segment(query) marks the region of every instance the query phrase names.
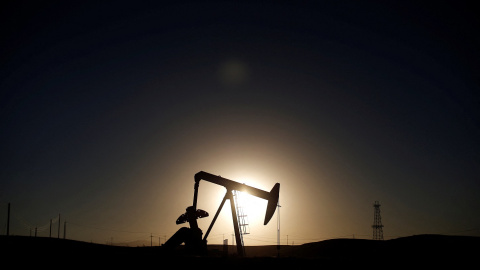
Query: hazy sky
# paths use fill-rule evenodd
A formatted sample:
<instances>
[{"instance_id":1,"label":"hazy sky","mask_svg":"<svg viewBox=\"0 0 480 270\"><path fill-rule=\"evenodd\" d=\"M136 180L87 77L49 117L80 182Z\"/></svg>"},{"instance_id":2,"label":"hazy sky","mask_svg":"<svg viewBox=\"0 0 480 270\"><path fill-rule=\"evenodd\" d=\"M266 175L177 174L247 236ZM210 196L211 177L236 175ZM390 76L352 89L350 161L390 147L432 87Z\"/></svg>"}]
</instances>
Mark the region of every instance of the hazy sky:
<instances>
[{"instance_id":1,"label":"hazy sky","mask_svg":"<svg viewBox=\"0 0 480 270\"><path fill-rule=\"evenodd\" d=\"M385 239L427 233L480 235L480 128L478 12L471 6L454 1L428 4L408 3L401 1L337 1L333 4L320 1L276 1L268 4L257 1L198 1L164 4L160 1L46 1L11 1L0 8L1 49L0 86L0 227L5 234L7 202L12 206L11 234L28 235L31 227L42 227L39 235L48 236L47 224L60 213L67 221L67 238L104 243L110 241L150 240L150 234L168 238L181 227L174 222L192 203L195 173L202 170L269 191L276 182L280 183L281 225L281 243L302 243L338 237L372 238L373 201L380 200ZM276 244L277 214L267 226L263 226L265 200L255 199L245 211L250 221L250 235L246 236L245 244ZM205 233L224 193L224 188L201 181L198 206L211 214L198 223ZM224 208L209 238L209 243L221 243L223 237L231 239L233 228L229 207Z\"/></svg>"}]
</instances>

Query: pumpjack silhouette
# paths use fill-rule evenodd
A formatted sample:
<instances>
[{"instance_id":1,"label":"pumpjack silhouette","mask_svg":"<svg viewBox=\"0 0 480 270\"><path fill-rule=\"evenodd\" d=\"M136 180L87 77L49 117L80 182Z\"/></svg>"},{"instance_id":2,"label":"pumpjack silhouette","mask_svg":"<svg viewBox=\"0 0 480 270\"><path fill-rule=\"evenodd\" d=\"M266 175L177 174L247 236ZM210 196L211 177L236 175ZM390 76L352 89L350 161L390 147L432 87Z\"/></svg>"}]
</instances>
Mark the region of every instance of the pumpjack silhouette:
<instances>
[{"instance_id":1,"label":"pumpjack silhouette","mask_svg":"<svg viewBox=\"0 0 480 270\"><path fill-rule=\"evenodd\" d=\"M200 170L194 177L195 182L194 187L194 192L193 205L186 208L186 212L180 216L176 221L177 225L188 222L190 227L181 227L163 246L168 249L173 249L184 243L187 249L191 254L200 255L206 255L207 238L217 218L227 199L230 200L231 209L236 241L238 256L243 257L244 251L241 239L235 204L233 197L233 192L238 191L245 192L268 201L265 216L264 225L267 225L274 214L278 203L280 184L276 183L270 192L259 189L243 184L218 176ZM199 184L201 180L203 180L226 187L226 193L205 235L202 240L203 231L198 226L197 219L209 216L208 212L201 209L197 209L197 203Z\"/></svg>"}]
</instances>

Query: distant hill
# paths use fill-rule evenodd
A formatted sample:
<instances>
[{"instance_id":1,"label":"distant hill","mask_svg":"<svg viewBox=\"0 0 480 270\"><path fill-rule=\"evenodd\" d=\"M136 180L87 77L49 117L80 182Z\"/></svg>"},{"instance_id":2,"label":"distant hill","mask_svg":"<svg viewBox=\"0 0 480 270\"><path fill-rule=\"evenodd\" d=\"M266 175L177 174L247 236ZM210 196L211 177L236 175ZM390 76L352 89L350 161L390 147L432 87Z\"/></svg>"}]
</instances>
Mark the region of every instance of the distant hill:
<instances>
[{"instance_id":1,"label":"distant hill","mask_svg":"<svg viewBox=\"0 0 480 270\"><path fill-rule=\"evenodd\" d=\"M440 260L444 261L469 260L477 260L480 256L480 237L462 236L430 235L417 235L382 241L359 239L333 239L293 246L281 246L279 251L276 245L255 247L246 247L246 252L247 256L256 257L273 257L279 255L285 257L292 257L314 259L367 261L398 260L406 261L413 260Z\"/></svg>"},{"instance_id":2,"label":"distant hill","mask_svg":"<svg viewBox=\"0 0 480 270\"><path fill-rule=\"evenodd\" d=\"M440 260L444 261L467 260L476 260L480 250L480 237L458 236L432 235L416 235L414 236L404 237L390 240L382 241L359 239L334 239L313 243L309 243L296 247L287 251L293 256L298 256L308 258L322 258L335 259L376 261L393 260L410 261L423 260Z\"/></svg>"},{"instance_id":3,"label":"distant hill","mask_svg":"<svg viewBox=\"0 0 480 270\"><path fill-rule=\"evenodd\" d=\"M402 264L407 265L421 263L431 265L440 265L449 264L474 266L478 264L480 253L480 237L433 235L417 235L382 241L359 239L334 239L294 246L281 246L279 251L276 245L266 246L246 246L246 254L248 258L241 259L234 256L235 247L230 246L228 259L223 256L223 245L208 245L209 252L207 257L187 257L182 252L182 246L174 253L168 253L161 247L122 247L53 238L16 236L0 236L0 246L2 258L19 258L21 263L41 265L52 263L56 260L61 260L73 265L98 266L102 265L109 266L115 265L122 266L147 266L162 262L178 263L184 266L188 263L195 265L205 263L221 266L228 266L233 259L236 265L253 266L262 264L270 266L292 266L309 265L313 262L334 265L372 265L376 264L393 265Z\"/></svg>"}]
</instances>

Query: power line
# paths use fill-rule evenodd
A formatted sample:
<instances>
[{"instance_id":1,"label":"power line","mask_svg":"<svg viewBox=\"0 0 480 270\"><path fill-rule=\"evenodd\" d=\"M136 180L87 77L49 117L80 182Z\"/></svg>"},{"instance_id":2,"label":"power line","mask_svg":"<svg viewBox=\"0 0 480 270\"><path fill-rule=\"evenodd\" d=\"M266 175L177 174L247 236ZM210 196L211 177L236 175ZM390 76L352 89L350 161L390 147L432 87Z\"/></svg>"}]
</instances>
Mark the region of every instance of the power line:
<instances>
[{"instance_id":1,"label":"power line","mask_svg":"<svg viewBox=\"0 0 480 270\"><path fill-rule=\"evenodd\" d=\"M69 222L69 224L71 224L77 227L86 229L85 228L97 230L106 231L125 234L143 234L143 237L140 238L136 237L124 240L121 241L124 242L129 242L139 240L147 240L149 237L151 241L152 246L153 244L153 237L157 237L166 239L166 235L170 235L170 233L166 234L167 233L159 233L143 231L137 231L125 230L110 228L103 227L90 225L82 224L75 222ZM125 236L121 238L125 239Z\"/></svg>"},{"instance_id":2,"label":"power line","mask_svg":"<svg viewBox=\"0 0 480 270\"><path fill-rule=\"evenodd\" d=\"M110 231L117 232L125 233L144 234L149 234L152 232L138 231L132 231L115 229L102 227L95 226L82 224L77 223L73 222L69 222L67 223L75 225L77 226L90 228L100 230ZM153 234L156 236L161 235L159 234Z\"/></svg>"}]
</instances>

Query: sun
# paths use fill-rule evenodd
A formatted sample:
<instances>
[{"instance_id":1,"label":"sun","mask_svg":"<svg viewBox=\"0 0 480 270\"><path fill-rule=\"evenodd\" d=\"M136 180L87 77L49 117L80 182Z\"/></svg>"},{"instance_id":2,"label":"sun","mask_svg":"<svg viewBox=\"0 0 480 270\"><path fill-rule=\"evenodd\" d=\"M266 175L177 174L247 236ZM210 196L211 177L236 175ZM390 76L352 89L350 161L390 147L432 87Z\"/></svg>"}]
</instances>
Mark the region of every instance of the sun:
<instances>
[{"instance_id":1,"label":"sun","mask_svg":"<svg viewBox=\"0 0 480 270\"><path fill-rule=\"evenodd\" d=\"M256 193L250 194L248 189L244 189L246 190L237 191L236 206L241 209L242 214L251 228L257 228L264 227L265 217L266 219L267 206L269 202L270 198L265 198L264 195L254 194ZM262 185L263 181L262 181L257 177L247 177L243 173L239 178L238 182L255 189L262 190L268 193L270 190L270 188L265 188L265 185Z\"/></svg>"},{"instance_id":2,"label":"sun","mask_svg":"<svg viewBox=\"0 0 480 270\"><path fill-rule=\"evenodd\" d=\"M240 208L245 219L248 224L254 226L263 225L263 223L265 216L267 204L267 201L263 199L249 194L245 192L237 192L237 208Z\"/></svg>"}]
</instances>

